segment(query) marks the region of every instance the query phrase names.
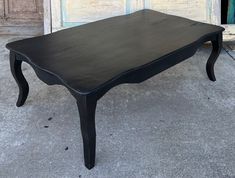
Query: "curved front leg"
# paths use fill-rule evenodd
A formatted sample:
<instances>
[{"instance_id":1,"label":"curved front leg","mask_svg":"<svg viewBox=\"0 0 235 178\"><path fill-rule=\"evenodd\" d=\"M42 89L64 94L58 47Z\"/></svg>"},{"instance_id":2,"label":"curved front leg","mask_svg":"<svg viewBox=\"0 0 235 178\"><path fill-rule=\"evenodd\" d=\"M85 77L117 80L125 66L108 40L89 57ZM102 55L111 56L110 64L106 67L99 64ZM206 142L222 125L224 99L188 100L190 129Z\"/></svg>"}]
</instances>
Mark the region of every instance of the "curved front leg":
<instances>
[{"instance_id":1,"label":"curved front leg","mask_svg":"<svg viewBox=\"0 0 235 178\"><path fill-rule=\"evenodd\" d=\"M16 54L14 52L10 51L10 64L11 72L17 83L19 88L19 92L18 99L16 105L18 107L22 106L25 102L27 98L29 90L29 87L27 82L24 76L23 76L21 67L22 61L16 59Z\"/></svg>"},{"instance_id":2,"label":"curved front leg","mask_svg":"<svg viewBox=\"0 0 235 178\"><path fill-rule=\"evenodd\" d=\"M214 65L221 51L222 47L222 33L221 33L216 36L216 39L211 41L212 43L212 48L213 48L210 56L207 62L206 67L207 74L210 80L212 81L216 81L215 75L214 72Z\"/></svg>"},{"instance_id":3,"label":"curved front leg","mask_svg":"<svg viewBox=\"0 0 235 178\"><path fill-rule=\"evenodd\" d=\"M83 140L84 156L85 165L88 169L92 169L94 167L95 163L96 142L96 138L95 119L95 113L97 101L89 98L87 96L83 96L77 99L77 104L80 116L80 121L82 136Z\"/></svg>"}]
</instances>

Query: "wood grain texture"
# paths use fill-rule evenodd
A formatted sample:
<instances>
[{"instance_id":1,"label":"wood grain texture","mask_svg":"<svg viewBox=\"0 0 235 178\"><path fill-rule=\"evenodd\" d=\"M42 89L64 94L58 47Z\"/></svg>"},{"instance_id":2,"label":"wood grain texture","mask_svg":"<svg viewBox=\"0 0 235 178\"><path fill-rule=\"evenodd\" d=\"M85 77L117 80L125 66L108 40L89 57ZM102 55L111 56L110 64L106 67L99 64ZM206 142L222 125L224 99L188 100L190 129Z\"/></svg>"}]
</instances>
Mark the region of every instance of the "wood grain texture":
<instances>
[{"instance_id":1,"label":"wood grain texture","mask_svg":"<svg viewBox=\"0 0 235 178\"><path fill-rule=\"evenodd\" d=\"M41 0L5 0L5 15L7 20L10 21L14 21L15 23L24 22L26 21L29 22L33 21L38 22L42 22L43 16L43 1Z\"/></svg>"}]
</instances>

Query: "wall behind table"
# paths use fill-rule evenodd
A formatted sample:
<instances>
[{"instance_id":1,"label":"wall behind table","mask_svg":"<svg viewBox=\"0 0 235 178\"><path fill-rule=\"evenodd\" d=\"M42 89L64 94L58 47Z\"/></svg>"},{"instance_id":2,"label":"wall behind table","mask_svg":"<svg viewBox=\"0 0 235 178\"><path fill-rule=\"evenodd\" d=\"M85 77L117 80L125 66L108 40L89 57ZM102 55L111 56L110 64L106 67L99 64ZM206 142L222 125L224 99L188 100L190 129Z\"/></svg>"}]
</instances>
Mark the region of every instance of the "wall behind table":
<instances>
[{"instance_id":1,"label":"wall behind table","mask_svg":"<svg viewBox=\"0 0 235 178\"><path fill-rule=\"evenodd\" d=\"M151 9L157 10L162 12L185 17L195 20L205 22L208 20L207 13L207 0L164 0L150 0Z\"/></svg>"},{"instance_id":2,"label":"wall behind table","mask_svg":"<svg viewBox=\"0 0 235 178\"><path fill-rule=\"evenodd\" d=\"M51 0L52 18L52 31L56 31L61 29L83 24L113 16L125 14L130 13L143 8L148 8L175 15L186 17L198 21L211 23L215 24L220 25L220 0L157 0ZM225 34L235 34L235 26L225 26L227 30Z\"/></svg>"},{"instance_id":3,"label":"wall behind table","mask_svg":"<svg viewBox=\"0 0 235 178\"><path fill-rule=\"evenodd\" d=\"M80 25L94 21L114 16L127 14L144 8L144 0L51 0L52 20L52 31L57 31L57 30L73 26Z\"/></svg>"}]
</instances>

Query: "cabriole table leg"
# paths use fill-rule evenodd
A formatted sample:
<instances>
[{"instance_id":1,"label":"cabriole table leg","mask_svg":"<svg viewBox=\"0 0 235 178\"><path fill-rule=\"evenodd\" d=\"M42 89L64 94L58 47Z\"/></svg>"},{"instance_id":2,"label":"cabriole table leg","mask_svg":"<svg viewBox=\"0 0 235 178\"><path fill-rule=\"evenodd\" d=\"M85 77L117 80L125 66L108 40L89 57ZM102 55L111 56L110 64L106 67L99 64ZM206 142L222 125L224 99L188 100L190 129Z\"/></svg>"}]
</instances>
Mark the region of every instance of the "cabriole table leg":
<instances>
[{"instance_id":1,"label":"cabriole table leg","mask_svg":"<svg viewBox=\"0 0 235 178\"><path fill-rule=\"evenodd\" d=\"M22 106L25 102L27 98L29 90L29 87L27 82L24 76L23 75L21 67L22 61L17 59L16 60L16 55L15 53L11 51L10 54L10 64L11 72L15 80L16 81L19 88L19 92L18 99L16 105L18 107Z\"/></svg>"},{"instance_id":2,"label":"cabriole table leg","mask_svg":"<svg viewBox=\"0 0 235 178\"><path fill-rule=\"evenodd\" d=\"M221 33L216 36L216 39L211 41L212 43L212 51L210 56L207 62L206 67L207 74L210 80L212 81L216 81L215 75L214 72L214 65L221 51L222 45L222 33Z\"/></svg>"}]
</instances>

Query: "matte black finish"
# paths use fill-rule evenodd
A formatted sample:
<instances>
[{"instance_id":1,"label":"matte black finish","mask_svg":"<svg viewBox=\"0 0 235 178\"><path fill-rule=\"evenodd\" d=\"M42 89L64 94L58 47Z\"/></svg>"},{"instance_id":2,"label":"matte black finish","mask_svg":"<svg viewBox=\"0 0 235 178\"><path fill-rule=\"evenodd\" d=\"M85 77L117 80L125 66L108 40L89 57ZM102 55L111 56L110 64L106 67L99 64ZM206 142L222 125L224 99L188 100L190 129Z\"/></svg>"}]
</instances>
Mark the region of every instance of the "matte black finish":
<instances>
[{"instance_id":1,"label":"matte black finish","mask_svg":"<svg viewBox=\"0 0 235 178\"><path fill-rule=\"evenodd\" d=\"M207 62L206 69L209 79L215 82L214 69L214 64L219 55L222 45L222 33L225 29L218 26L202 23L179 17L165 14L151 10L142 10L129 15L115 17L68 29L48 35L23 40L10 43L6 46L10 51L10 58L11 70L20 90L17 106L23 105L28 95L28 85L22 74L21 67L21 62L24 61L31 65L40 79L49 85L57 84L66 86L77 101L77 105L79 110L84 148L84 152L85 166L90 170L95 164L95 147L96 143L95 116L96 103L107 91L118 84L127 83L139 83L157 74L194 55L198 48L204 43L208 41L212 41L213 50Z\"/></svg>"},{"instance_id":2,"label":"matte black finish","mask_svg":"<svg viewBox=\"0 0 235 178\"><path fill-rule=\"evenodd\" d=\"M95 157L96 139L95 120L95 115L96 105L97 101L93 100L91 99L93 98L85 97L78 98L77 103L77 105L79 110L80 118L80 122L83 140L84 150L84 154L85 166L89 169L93 168L95 163Z\"/></svg>"},{"instance_id":3,"label":"matte black finish","mask_svg":"<svg viewBox=\"0 0 235 178\"><path fill-rule=\"evenodd\" d=\"M19 107L22 106L25 102L27 98L29 90L29 87L27 82L22 73L21 67L22 61L20 60L16 60L16 56L14 52L10 52L10 66L12 74L16 81L18 85L19 89L19 94L18 99L16 104L18 108Z\"/></svg>"},{"instance_id":4,"label":"matte black finish","mask_svg":"<svg viewBox=\"0 0 235 178\"><path fill-rule=\"evenodd\" d=\"M213 49L212 47L212 52L208 60L206 65L206 69L208 76L211 81L216 81L215 75L214 72L214 65L221 51L222 47L222 35L217 35L216 39L211 41L212 45Z\"/></svg>"}]
</instances>

